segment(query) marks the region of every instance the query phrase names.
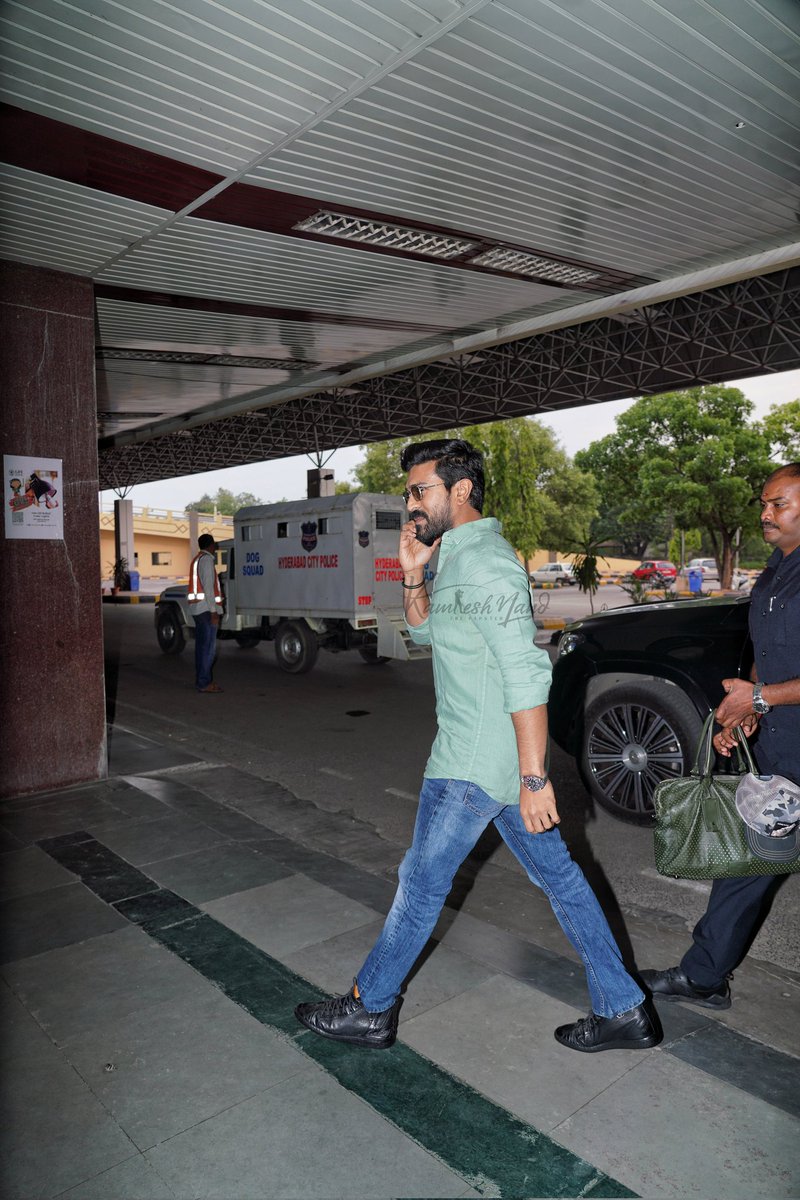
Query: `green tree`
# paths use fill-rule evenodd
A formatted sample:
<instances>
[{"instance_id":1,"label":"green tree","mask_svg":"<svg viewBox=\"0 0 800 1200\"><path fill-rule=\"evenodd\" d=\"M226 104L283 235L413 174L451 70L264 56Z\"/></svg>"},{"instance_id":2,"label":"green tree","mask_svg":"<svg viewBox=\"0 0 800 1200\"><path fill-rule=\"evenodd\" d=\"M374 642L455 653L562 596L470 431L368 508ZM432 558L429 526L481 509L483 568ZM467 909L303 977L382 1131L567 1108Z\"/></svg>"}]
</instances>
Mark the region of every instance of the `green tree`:
<instances>
[{"instance_id":1,"label":"green tree","mask_svg":"<svg viewBox=\"0 0 800 1200\"><path fill-rule=\"evenodd\" d=\"M603 451L620 479L625 477L630 509L640 508L647 517L671 516L680 528L699 528L707 534L720 570L721 587L731 586L734 538L738 529L746 533L758 526L755 498L771 468L768 439L760 425L750 423L754 405L737 388L715 385L641 398L617 418L617 432L604 439Z\"/></svg>"},{"instance_id":2,"label":"green tree","mask_svg":"<svg viewBox=\"0 0 800 1200\"><path fill-rule=\"evenodd\" d=\"M773 405L763 423L765 432L773 450L773 455L780 458L783 462L800 461L800 398L781 405Z\"/></svg>"},{"instance_id":3,"label":"green tree","mask_svg":"<svg viewBox=\"0 0 800 1200\"><path fill-rule=\"evenodd\" d=\"M505 536L527 560L539 548L562 550L577 537L596 512L597 490L591 475L577 469L559 446L551 430L528 418L514 419L427 434L415 439L395 439L365 446L365 459L350 471L359 490L383 493L401 493L405 485L405 475L400 466L401 453L410 440L422 441L448 437L466 437L484 456L486 487L484 510L501 521Z\"/></svg>"},{"instance_id":4,"label":"green tree","mask_svg":"<svg viewBox=\"0 0 800 1200\"><path fill-rule=\"evenodd\" d=\"M562 550L578 538L597 512L597 488L591 476L575 467L559 445L552 431L537 421L527 418L515 418L483 425L464 428L463 435L484 454L486 481L485 511L501 520L504 535L528 562L537 549Z\"/></svg>"},{"instance_id":5,"label":"green tree","mask_svg":"<svg viewBox=\"0 0 800 1200\"><path fill-rule=\"evenodd\" d=\"M571 556L573 560L574 572L578 587L589 597L591 613L593 610L593 601L600 584L601 580L598 564L601 558L600 551L602 544L602 538L593 537L587 529L580 538L575 539L574 546Z\"/></svg>"},{"instance_id":6,"label":"green tree","mask_svg":"<svg viewBox=\"0 0 800 1200\"><path fill-rule=\"evenodd\" d=\"M405 486L405 475L400 466L400 454L410 439L399 438L388 441L368 444L365 448L365 459L350 471L356 483L357 490L381 494L400 494Z\"/></svg>"},{"instance_id":7,"label":"green tree","mask_svg":"<svg viewBox=\"0 0 800 1200\"><path fill-rule=\"evenodd\" d=\"M576 453L574 461L577 468L592 475L598 490L598 514L590 531L597 536L603 530L608 538L617 542L624 556L642 559L653 542L666 541L669 536L669 522L660 505L646 507L635 486L639 465L639 456L635 447L626 447L629 452L625 454L616 434L610 434Z\"/></svg>"},{"instance_id":8,"label":"green tree","mask_svg":"<svg viewBox=\"0 0 800 1200\"><path fill-rule=\"evenodd\" d=\"M683 530L676 530L669 542L667 556L669 560L684 567L692 558L701 557L702 541L702 532L698 529ZM683 560L681 556L681 532L683 532Z\"/></svg>"},{"instance_id":9,"label":"green tree","mask_svg":"<svg viewBox=\"0 0 800 1200\"><path fill-rule=\"evenodd\" d=\"M263 504L263 501L249 492L245 492L234 495L229 489L219 488L215 496L211 496L206 493L200 499L185 505L185 511L194 511L208 513L216 511L222 515L234 515L240 508Z\"/></svg>"}]
</instances>

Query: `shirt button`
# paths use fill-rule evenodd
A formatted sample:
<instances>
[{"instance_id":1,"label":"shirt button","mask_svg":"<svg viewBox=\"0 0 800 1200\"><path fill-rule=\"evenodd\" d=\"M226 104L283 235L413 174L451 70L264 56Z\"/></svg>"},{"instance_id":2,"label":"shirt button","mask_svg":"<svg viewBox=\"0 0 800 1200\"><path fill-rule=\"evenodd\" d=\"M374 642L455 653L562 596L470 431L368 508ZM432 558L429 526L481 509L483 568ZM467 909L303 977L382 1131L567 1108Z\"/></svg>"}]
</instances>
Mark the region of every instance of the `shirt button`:
<instances>
[{"instance_id":1,"label":"shirt button","mask_svg":"<svg viewBox=\"0 0 800 1200\"><path fill-rule=\"evenodd\" d=\"M763 657L765 657L767 652L764 650L762 650L761 655Z\"/></svg>"},{"instance_id":2,"label":"shirt button","mask_svg":"<svg viewBox=\"0 0 800 1200\"><path fill-rule=\"evenodd\" d=\"M775 731L776 733L776 727L772 726L771 728L770 726L770 731L774 733Z\"/></svg>"}]
</instances>

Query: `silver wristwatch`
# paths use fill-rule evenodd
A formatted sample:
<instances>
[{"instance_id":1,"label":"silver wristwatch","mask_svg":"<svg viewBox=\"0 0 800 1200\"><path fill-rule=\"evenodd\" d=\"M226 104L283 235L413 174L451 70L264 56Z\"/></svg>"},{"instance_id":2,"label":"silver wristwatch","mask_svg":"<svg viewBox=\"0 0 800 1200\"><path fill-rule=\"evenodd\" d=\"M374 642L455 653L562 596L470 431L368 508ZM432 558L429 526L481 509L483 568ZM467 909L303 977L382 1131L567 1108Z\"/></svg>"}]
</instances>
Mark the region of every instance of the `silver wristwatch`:
<instances>
[{"instance_id":1,"label":"silver wristwatch","mask_svg":"<svg viewBox=\"0 0 800 1200\"><path fill-rule=\"evenodd\" d=\"M755 713L761 715L767 715L771 710L771 705L762 698L762 689L765 685L760 682L756 682L753 687L753 691L752 708Z\"/></svg>"},{"instance_id":2,"label":"silver wristwatch","mask_svg":"<svg viewBox=\"0 0 800 1200\"><path fill-rule=\"evenodd\" d=\"M532 792L537 792L542 790L548 781L548 775L543 776L533 775L521 775L520 780L523 786L528 790Z\"/></svg>"}]
</instances>

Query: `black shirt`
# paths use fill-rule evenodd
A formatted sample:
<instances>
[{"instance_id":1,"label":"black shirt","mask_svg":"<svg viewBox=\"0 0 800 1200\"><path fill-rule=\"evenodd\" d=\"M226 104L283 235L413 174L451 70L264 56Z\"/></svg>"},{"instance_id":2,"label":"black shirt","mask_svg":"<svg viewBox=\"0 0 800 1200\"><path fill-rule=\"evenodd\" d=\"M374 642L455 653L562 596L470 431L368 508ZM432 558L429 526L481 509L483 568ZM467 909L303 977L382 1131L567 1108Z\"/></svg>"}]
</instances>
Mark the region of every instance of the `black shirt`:
<instances>
[{"instance_id":1,"label":"black shirt","mask_svg":"<svg viewBox=\"0 0 800 1200\"><path fill-rule=\"evenodd\" d=\"M752 589L749 624L753 644L756 679L765 685L775 684L800 677L800 546L787 556L777 548ZM759 767L762 772L780 774L800 783L800 704L776 706L761 719L755 749Z\"/></svg>"}]
</instances>

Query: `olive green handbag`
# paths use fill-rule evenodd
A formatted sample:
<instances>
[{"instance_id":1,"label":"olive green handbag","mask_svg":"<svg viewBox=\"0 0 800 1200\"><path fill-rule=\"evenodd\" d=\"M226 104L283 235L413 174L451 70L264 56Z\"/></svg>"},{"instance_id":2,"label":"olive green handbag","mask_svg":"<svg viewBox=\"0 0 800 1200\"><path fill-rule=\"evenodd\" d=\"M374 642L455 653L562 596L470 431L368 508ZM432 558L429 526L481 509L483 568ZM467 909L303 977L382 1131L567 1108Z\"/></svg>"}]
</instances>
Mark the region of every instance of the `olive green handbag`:
<instances>
[{"instance_id":1,"label":"olive green handbag","mask_svg":"<svg viewBox=\"0 0 800 1200\"><path fill-rule=\"evenodd\" d=\"M712 711L704 724L691 774L681 778L662 781L654 791L655 820L654 843L656 868L662 875L700 880L754 875L794 873L800 871L800 855L788 861L774 861L758 857L749 847L745 832L745 825L736 808L735 801L736 790L742 775L747 771L758 774L745 736L740 732L741 751L738 755L738 771L730 774L711 774L714 715Z\"/></svg>"}]
</instances>

